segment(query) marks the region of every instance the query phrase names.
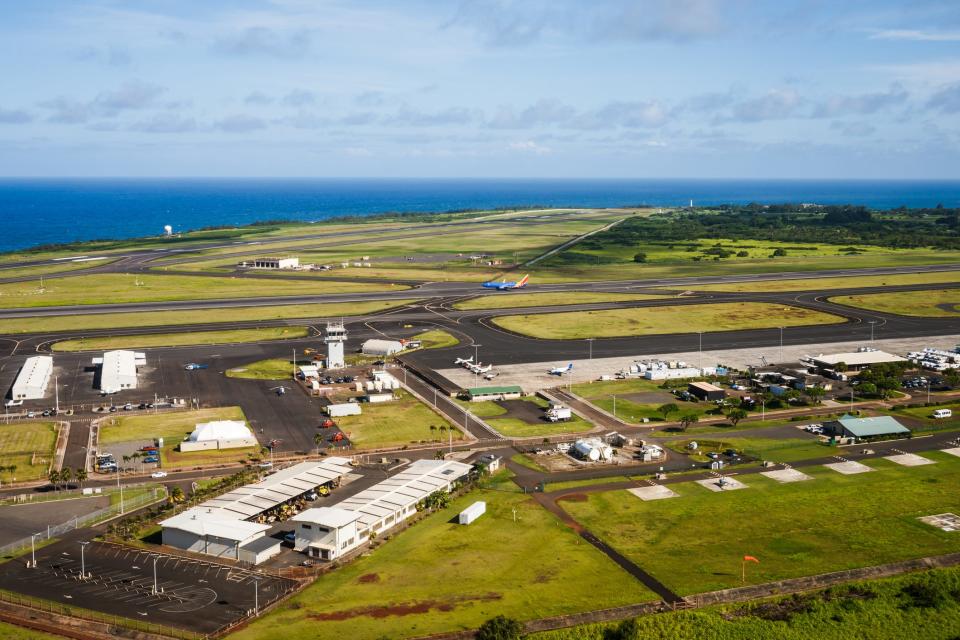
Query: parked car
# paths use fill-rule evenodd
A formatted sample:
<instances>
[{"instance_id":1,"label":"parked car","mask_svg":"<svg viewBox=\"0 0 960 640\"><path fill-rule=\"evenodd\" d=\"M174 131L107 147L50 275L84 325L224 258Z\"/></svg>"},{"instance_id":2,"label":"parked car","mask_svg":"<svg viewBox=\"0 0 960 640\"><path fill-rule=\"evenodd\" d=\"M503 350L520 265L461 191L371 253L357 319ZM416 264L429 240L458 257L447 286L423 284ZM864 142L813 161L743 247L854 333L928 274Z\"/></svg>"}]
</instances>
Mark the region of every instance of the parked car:
<instances>
[{"instance_id":1,"label":"parked car","mask_svg":"<svg viewBox=\"0 0 960 640\"><path fill-rule=\"evenodd\" d=\"M167 472L163 471L156 471L152 473L151 474L151 478L157 479L164 478L168 476Z\"/></svg>"},{"instance_id":2,"label":"parked car","mask_svg":"<svg viewBox=\"0 0 960 640\"><path fill-rule=\"evenodd\" d=\"M159 463L160 459L159 456L153 455L151 455L144 458L143 457L143 462L148 463Z\"/></svg>"},{"instance_id":3,"label":"parked car","mask_svg":"<svg viewBox=\"0 0 960 640\"><path fill-rule=\"evenodd\" d=\"M295 543L296 537L295 532L290 532L284 534L283 538L284 542Z\"/></svg>"}]
</instances>

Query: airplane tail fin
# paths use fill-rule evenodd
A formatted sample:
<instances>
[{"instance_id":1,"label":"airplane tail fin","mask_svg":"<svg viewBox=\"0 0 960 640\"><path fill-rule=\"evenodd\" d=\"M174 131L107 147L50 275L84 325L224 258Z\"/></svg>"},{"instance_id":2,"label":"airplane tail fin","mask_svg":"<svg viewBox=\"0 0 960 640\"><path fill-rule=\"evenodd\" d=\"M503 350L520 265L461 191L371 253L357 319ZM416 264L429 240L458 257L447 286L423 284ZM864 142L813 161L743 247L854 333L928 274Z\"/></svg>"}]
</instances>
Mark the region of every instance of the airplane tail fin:
<instances>
[{"instance_id":1,"label":"airplane tail fin","mask_svg":"<svg viewBox=\"0 0 960 640\"><path fill-rule=\"evenodd\" d=\"M574 366L573 363L569 363L567 369L568 371L573 369Z\"/></svg>"},{"instance_id":2,"label":"airplane tail fin","mask_svg":"<svg viewBox=\"0 0 960 640\"><path fill-rule=\"evenodd\" d=\"M528 273L516 284L517 288L523 287L527 284L529 277Z\"/></svg>"}]
</instances>

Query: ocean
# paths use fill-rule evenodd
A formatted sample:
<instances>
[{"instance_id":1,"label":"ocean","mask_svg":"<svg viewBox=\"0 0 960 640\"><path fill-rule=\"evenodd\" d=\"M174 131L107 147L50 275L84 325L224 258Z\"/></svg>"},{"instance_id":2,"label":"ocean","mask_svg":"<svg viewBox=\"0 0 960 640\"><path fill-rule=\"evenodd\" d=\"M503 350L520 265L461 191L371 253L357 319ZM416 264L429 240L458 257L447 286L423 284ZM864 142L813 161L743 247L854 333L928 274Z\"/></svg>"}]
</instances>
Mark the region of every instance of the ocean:
<instances>
[{"instance_id":1,"label":"ocean","mask_svg":"<svg viewBox=\"0 0 960 640\"><path fill-rule=\"evenodd\" d=\"M596 207L641 205L672 206L695 204L807 202L825 204L859 204L874 208L960 206L960 181L741 180L637 179L291 179L0 179L0 218L3 222L0 251L9 251L44 244L99 239L119 239L160 234L166 224L179 231L222 225L243 225L262 220L283 219L318 221L337 216L357 216L386 212L427 212L534 205Z\"/></svg>"}]
</instances>

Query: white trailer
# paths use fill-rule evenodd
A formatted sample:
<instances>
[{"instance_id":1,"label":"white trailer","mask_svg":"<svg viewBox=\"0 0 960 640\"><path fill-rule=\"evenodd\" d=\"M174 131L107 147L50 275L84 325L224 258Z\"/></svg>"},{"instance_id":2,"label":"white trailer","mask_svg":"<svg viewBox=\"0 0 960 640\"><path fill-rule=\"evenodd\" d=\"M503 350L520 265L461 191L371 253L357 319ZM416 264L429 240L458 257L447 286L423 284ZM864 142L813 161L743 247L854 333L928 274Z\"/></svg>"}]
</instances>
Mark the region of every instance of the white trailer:
<instances>
[{"instance_id":1,"label":"white trailer","mask_svg":"<svg viewBox=\"0 0 960 640\"><path fill-rule=\"evenodd\" d=\"M352 402L348 403L331 404L325 407L328 416L333 417L340 417L354 415L360 415L362 411L359 403Z\"/></svg>"},{"instance_id":2,"label":"white trailer","mask_svg":"<svg viewBox=\"0 0 960 640\"><path fill-rule=\"evenodd\" d=\"M468 507L459 514L458 519L459 524L464 525L468 525L472 523L485 513L486 509L486 505L484 501L478 501Z\"/></svg>"},{"instance_id":3,"label":"white trailer","mask_svg":"<svg viewBox=\"0 0 960 640\"><path fill-rule=\"evenodd\" d=\"M563 405L551 405L547 413L547 418L550 422L569 421L572 417L572 412L570 408Z\"/></svg>"}]
</instances>

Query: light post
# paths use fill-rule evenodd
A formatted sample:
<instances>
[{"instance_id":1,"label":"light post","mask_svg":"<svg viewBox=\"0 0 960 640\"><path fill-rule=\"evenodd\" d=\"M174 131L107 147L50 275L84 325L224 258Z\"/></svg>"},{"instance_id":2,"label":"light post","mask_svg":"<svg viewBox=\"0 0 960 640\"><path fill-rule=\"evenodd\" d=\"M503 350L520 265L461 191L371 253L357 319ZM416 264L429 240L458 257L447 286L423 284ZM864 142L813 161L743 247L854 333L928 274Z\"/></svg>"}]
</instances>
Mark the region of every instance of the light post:
<instances>
[{"instance_id":1,"label":"light post","mask_svg":"<svg viewBox=\"0 0 960 640\"><path fill-rule=\"evenodd\" d=\"M927 399L926 401L928 405L930 402L930 395L931 391L930 382L928 379L927 384Z\"/></svg>"},{"instance_id":2,"label":"light post","mask_svg":"<svg viewBox=\"0 0 960 640\"><path fill-rule=\"evenodd\" d=\"M258 593L259 579L258 577L254 578L255 590L255 598L254 615L255 617L259 615Z\"/></svg>"},{"instance_id":3,"label":"light post","mask_svg":"<svg viewBox=\"0 0 960 640\"><path fill-rule=\"evenodd\" d=\"M870 343L874 342L874 327L877 321L875 320L872 320L868 321L870 325Z\"/></svg>"},{"instance_id":4,"label":"light post","mask_svg":"<svg viewBox=\"0 0 960 640\"><path fill-rule=\"evenodd\" d=\"M434 405L436 408L437 404L437 398L438 390L435 386L434 389Z\"/></svg>"},{"instance_id":5,"label":"light post","mask_svg":"<svg viewBox=\"0 0 960 640\"><path fill-rule=\"evenodd\" d=\"M473 344L475 352L474 357L475 374L476 382L475 384L479 385L479 374L480 364L478 356L478 349L483 345L476 343Z\"/></svg>"},{"instance_id":6,"label":"light post","mask_svg":"<svg viewBox=\"0 0 960 640\"><path fill-rule=\"evenodd\" d=\"M120 479L120 468L117 464L117 486L119 491L120 501L119 506L120 510L120 514L123 515L124 513L124 509L123 492L122 485Z\"/></svg>"},{"instance_id":7,"label":"light post","mask_svg":"<svg viewBox=\"0 0 960 640\"><path fill-rule=\"evenodd\" d=\"M36 568L35 547L35 537L44 535L41 533L32 533L31 536L31 568Z\"/></svg>"},{"instance_id":8,"label":"light post","mask_svg":"<svg viewBox=\"0 0 960 640\"><path fill-rule=\"evenodd\" d=\"M783 357L783 335L784 327L780 325L779 330L780 334L779 353L779 363L781 364L784 362Z\"/></svg>"},{"instance_id":9,"label":"light post","mask_svg":"<svg viewBox=\"0 0 960 640\"><path fill-rule=\"evenodd\" d=\"M616 417L616 396L615 393L612 397L613 401L613 415L615 419Z\"/></svg>"},{"instance_id":10,"label":"light post","mask_svg":"<svg viewBox=\"0 0 960 640\"><path fill-rule=\"evenodd\" d=\"M698 367L700 370L700 375L703 375L702 358L702 338L703 332L698 330Z\"/></svg>"},{"instance_id":11,"label":"light post","mask_svg":"<svg viewBox=\"0 0 960 640\"><path fill-rule=\"evenodd\" d=\"M81 579L86 580L87 576L85 569L85 549L88 544L90 544L89 541L80 541L81 551Z\"/></svg>"},{"instance_id":12,"label":"light post","mask_svg":"<svg viewBox=\"0 0 960 640\"><path fill-rule=\"evenodd\" d=\"M586 339L588 341L589 347L589 359L593 360L592 359L592 349L593 341L596 339L591 337Z\"/></svg>"},{"instance_id":13,"label":"light post","mask_svg":"<svg viewBox=\"0 0 960 640\"><path fill-rule=\"evenodd\" d=\"M158 591L157 568L157 564L158 556L153 556L153 576L154 580L153 589L153 595L157 595Z\"/></svg>"}]
</instances>

